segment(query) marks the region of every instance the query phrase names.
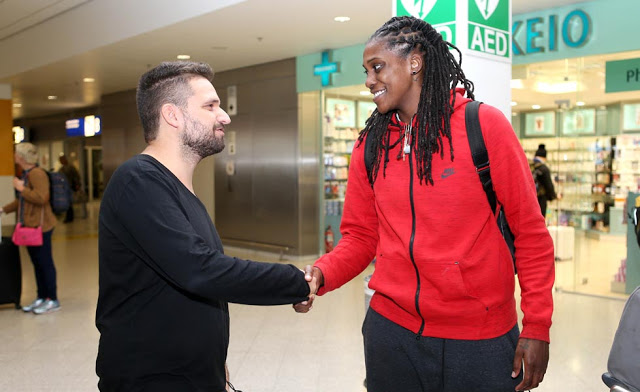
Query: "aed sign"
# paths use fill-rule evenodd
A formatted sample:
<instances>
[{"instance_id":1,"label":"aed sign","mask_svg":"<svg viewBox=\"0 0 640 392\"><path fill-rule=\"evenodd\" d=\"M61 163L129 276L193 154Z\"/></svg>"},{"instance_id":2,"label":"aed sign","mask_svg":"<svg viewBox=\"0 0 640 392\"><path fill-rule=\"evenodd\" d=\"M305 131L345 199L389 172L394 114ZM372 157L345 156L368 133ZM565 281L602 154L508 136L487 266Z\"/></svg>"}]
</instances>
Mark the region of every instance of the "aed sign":
<instances>
[{"instance_id":1,"label":"aed sign","mask_svg":"<svg viewBox=\"0 0 640 392\"><path fill-rule=\"evenodd\" d=\"M606 70L605 93L623 92L640 90L640 58L632 59L606 62Z\"/></svg>"},{"instance_id":2,"label":"aed sign","mask_svg":"<svg viewBox=\"0 0 640 392\"><path fill-rule=\"evenodd\" d=\"M469 49L487 54L510 58L510 53L509 47L510 35L509 27L510 5L510 0L469 0L468 5L469 14L468 25L468 35Z\"/></svg>"},{"instance_id":3,"label":"aed sign","mask_svg":"<svg viewBox=\"0 0 640 392\"><path fill-rule=\"evenodd\" d=\"M420 1L410 0L393 0L393 16L412 16L416 18L424 20L430 24L442 35L444 40L456 45L456 1L448 0L424 0ZM507 2L509 0L501 0Z\"/></svg>"},{"instance_id":4,"label":"aed sign","mask_svg":"<svg viewBox=\"0 0 640 392\"><path fill-rule=\"evenodd\" d=\"M520 56L548 52L554 52L558 51L560 42L567 48L579 48L584 46L590 41L592 28L592 22L590 16L584 11L580 9L576 9L564 15L552 14L545 17L534 17L524 20L517 20L513 22L512 29L513 40L512 47L514 56Z\"/></svg>"}]
</instances>

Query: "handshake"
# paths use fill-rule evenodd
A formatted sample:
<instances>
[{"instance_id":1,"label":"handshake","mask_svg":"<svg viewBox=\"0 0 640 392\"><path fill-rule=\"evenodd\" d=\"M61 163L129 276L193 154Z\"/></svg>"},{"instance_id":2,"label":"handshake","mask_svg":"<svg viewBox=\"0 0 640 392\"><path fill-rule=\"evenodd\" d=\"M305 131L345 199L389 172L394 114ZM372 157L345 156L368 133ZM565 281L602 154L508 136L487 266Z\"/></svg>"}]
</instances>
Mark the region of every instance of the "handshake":
<instances>
[{"instance_id":1,"label":"handshake","mask_svg":"<svg viewBox=\"0 0 640 392\"><path fill-rule=\"evenodd\" d=\"M306 313L312 309L312 305L316 295L320 287L324 286L324 278L322 272L319 268L308 265L301 271L305 273L305 279L308 283L310 288L309 299L308 301L304 301L293 305L294 310L299 313Z\"/></svg>"}]
</instances>

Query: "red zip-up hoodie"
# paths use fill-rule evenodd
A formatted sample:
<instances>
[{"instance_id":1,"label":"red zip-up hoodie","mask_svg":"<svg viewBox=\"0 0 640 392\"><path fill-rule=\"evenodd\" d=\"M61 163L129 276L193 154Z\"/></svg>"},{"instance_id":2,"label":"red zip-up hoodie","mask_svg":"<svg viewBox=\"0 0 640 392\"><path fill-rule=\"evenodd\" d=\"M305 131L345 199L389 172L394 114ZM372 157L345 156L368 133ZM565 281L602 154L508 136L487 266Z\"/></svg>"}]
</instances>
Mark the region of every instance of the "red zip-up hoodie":
<instances>
[{"instance_id":1,"label":"red zip-up hoodie","mask_svg":"<svg viewBox=\"0 0 640 392\"><path fill-rule=\"evenodd\" d=\"M472 340L495 338L507 332L518 322L514 295L515 281L513 263L509 250L499 230L472 160L465 127L465 105L469 101L458 88L451 125L454 160L451 159L449 140L443 137L444 155L434 154L432 162L433 185L419 181L413 151L404 159L398 159L403 143L398 143L390 152L385 173L381 163L373 189L368 180L364 159L364 142L355 144L351 160L341 227L342 238L334 250L320 258L315 264L323 273L325 282L318 295L338 288L359 274L376 258L375 271L369 284L375 293L369 305L378 313L418 335L442 338ZM521 337L548 341L553 307L554 254L552 241L538 206L535 187L526 157L510 124L498 109L485 104L480 106L479 118L490 161L491 177L498 201L502 205L515 238L518 277L521 288L521 305L524 315ZM391 144L402 136L398 127L389 126Z\"/></svg>"}]
</instances>

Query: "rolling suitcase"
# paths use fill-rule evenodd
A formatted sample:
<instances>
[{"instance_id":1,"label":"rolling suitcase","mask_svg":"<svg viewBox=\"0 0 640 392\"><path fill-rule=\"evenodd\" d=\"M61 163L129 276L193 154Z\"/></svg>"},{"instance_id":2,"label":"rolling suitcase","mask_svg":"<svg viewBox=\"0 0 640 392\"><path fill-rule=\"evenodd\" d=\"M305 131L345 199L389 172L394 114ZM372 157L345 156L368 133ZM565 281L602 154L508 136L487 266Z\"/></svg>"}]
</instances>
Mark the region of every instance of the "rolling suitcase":
<instances>
[{"instance_id":1,"label":"rolling suitcase","mask_svg":"<svg viewBox=\"0 0 640 392\"><path fill-rule=\"evenodd\" d=\"M22 282L19 248L13 243L10 237L1 236L6 235L8 231L6 227L0 233L1 242L0 243L0 304L14 303L16 309L20 309L21 286ZM1 229L1 221L0 226Z\"/></svg>"}]
</instances>

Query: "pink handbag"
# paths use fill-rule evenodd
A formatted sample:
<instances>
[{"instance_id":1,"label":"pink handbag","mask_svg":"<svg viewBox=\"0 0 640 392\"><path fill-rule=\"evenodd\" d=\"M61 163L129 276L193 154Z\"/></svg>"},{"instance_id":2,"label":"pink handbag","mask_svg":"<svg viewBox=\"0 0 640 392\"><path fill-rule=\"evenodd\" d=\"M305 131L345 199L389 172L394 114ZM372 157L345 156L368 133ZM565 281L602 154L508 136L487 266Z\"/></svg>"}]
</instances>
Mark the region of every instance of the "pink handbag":
<instances>
[{"instance_id":1,"label":"pink handbag","mask_svg":"<svg viewBox=\"0 0 640 392\"><path fill-rule=\"evenodd\" d=\"M15 245L20 246L42 246L43 244L42 226L44 218L44 206L41 211L41 219L40 226L34 228L30 227L25 227L19 221L16 225L14 232L12 236L12 241ZM20 205L18 211L18 217L20 217Z\"/></svg>"},{"instance_id":2,"label":"pink handbag","mask_svg":"<svg viewBox=\"0 0 640 392\"><path fill-rule=\"evenodd\" d=\"M13 234L12 239L13 243L18 246L42 246L43 242L42 227L40 226L34 228L28 227L24 227L21 223L17 223Z\"/></svg>"}]
</instances>

